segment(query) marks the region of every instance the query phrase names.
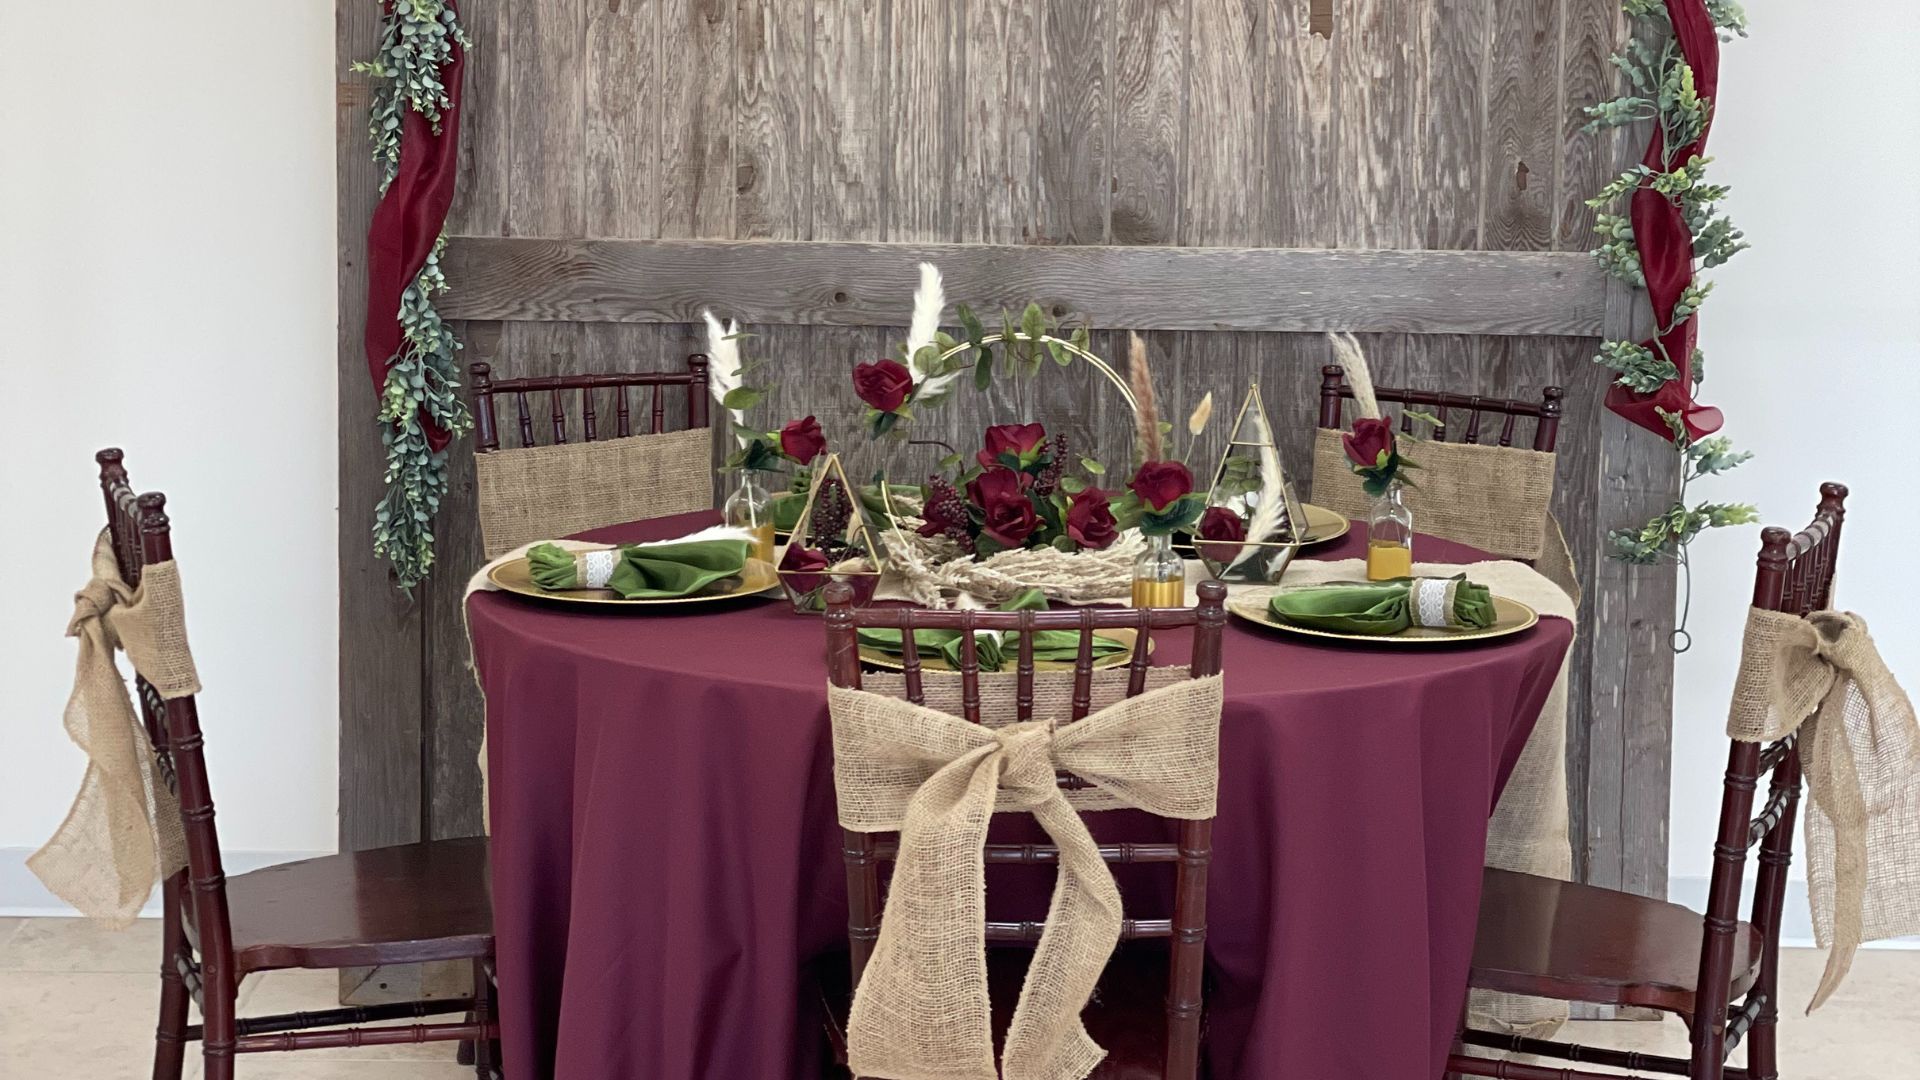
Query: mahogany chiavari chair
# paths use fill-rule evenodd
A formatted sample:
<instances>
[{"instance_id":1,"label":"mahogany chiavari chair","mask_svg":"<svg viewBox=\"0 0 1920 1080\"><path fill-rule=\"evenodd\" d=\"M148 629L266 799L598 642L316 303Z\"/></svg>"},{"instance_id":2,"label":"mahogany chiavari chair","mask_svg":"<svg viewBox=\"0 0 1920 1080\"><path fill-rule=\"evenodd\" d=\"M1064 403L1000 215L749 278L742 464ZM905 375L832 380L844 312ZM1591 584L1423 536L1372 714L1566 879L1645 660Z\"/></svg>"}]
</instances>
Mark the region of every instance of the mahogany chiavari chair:
<instances>
[{"instance_id":1,"label":"mahogany chiavari chair","mask_svg":"<svg viewBox=\"0 0 1920 1080\"><path fill-rule=\"evenodd\" d=\"M1032 631L1065 630L1080 633L1068 722L1080 721L1094 709L1092 637L1097 629L1135 629L1137 637L1126 671L1125 697L1143 694L1149 683L1149 666L1150 636L1156 629L1195 628L1188 678L1220 674L1226 588L1217 581L1200 583L1196 608L1000 612L853 606L851 588L841 582L828 587L826 622L829 677L834 686L862 687L857 631L862 628L898 629L903 639L902 675L906 699L926 705L928 688L914 634L921 629L960 630L960 694L963 719L982 723L982 679L973 632L980 629L1021 634L1014 682L1015 722L1034 720L1036 668L1032 650ZM1207 884L1213 821L1178 821L1176 843L1101 844L1101 855L1110 864L1175 864L1172 918L1123 920L1120 940L1166 939L1169 943L1165 957L1123 949L1110 964L1095 1001L1083 1015L1090 1033L1109 1052L1094 1078L1155 1077L1164 1080L1197 1080L1202 1036ZM878 938L882 912L881 867L897 855L898 838L843 830L848 895L851 986L856 986ZM1053 845L988 843L983 857L988 865L1048 866L1058 861ZM1017 966L989 963L997 1034L1004 1032L1005 1012L1021 986ZM1032 946L1038 943L1042 923L989 921L985 927L988 944ZM851 988L828 989L827 1004L837 1053ZM1063 790L1079 790L1091 785L1064 771L1056 777ZM1164 997L1150 992L1163 982Z\"/></svg>"},{"instance_id":2,"label":"mahogany chiavari chair","mask_svg":"<svg viewBox=\"0 0 1920 1080\"><path fill-rule=\"evenodd\" d=\"M581 373L494 380L489 363L474 363L470 369L476 429L475 478L484 555L490 560L523 545L592 528L707 509L713 507L713 447L709 430L708 357L693 353L680 372ZM496 397L511 399L519 446L502 448L497 425ZM668 393L684 391L684 428L668 430ZM596 404L611 395L613 431L609 435ZM578 424L568 416L568 403L578 395ZM536 407L544 393L546 409L536 424ZM648 408L635 417L634 395ZM535 428L546 428L548 442L540 443Z\"/></svg>"},{"instance_id":3,"label":"mahogany chiavari chair","mask_svg":"<svg viewBox=\"0 0 1920 1080\"><path fill-rule=\"evenodd\" d=\"M1612 890L1487 869L1470 983L1477 988L1608 1005L1637 1006L1680 1014L1691 1030L1691 1051L1687 1059L1596 1048L1469 1030L1462 1033L1465 1044L1619 1069L1684 1076L1694 1080L1776 1080L1780 932L1802 774L1795 735L1767 746L1732 739L1705 915L1677 905ZM1829 607L1847 488L1824 483L1814 520L1797 535L1776 527L1763 530L1753 597L1754 607L1801 616ZM1609 1080L1617 1075L1455 1055L1448 1065L1454 1073L1518 1080ZM1737 918L1748 852L1759 847L1756 887L1748 921ZM1771 773L1768 797L1758 816L1752 812L1759 778ZM1724 1064L1744 1038L1749 1049L1745 1069Z\"/></svg>"},{"instance_id":4,"label":"mahogany chiavari chair","mask_svg":"<svg viewBox=\"0 0 1920 1080\"><path fill-rule=\"evenodd\" d=\"M1374 395L1381 406L1399 405L1401 433L1418 435L1438 445L1408 451L1424 468L1414 475L1420 486L1405 493L1418 531L1477 547L1495 556L1526 561L1569 594L1577 605L1581 597L1579 577L1564 535L1550 508L1555 450L1563 412L1563 389L1548 385L1535 402L1438 391L1376 386ZM1311 501L1355 519L1366 516L1370 501L1346 463L1340 440L1345 402L1355 396L1338 364L1323 366ZM1424 410L1438 423L1417 426L1410 410ZM1515 447L1524 421L1532 422L1531 440ZM1497 494L1496 506L1486 501Z\"/></svg>"},{"instance_id":5,"label":"mahogany chiavari chair","mask_svg":"<svg viewBox=\"0 0 1920 1080\"><path fill-rule=\"evenodd\" d=\"M496 424L495 397L512 396L520 448L536 446L534 411L529 394L545 393L549 399L545 417L552 445L568 444L567 394L578 393L583 441L590 443L602 438L595 391L611 390L614 403L614 439L634 436L628 389L651 387L645 435L667 433L666 395L669 387L686 387L685 423L688 428L708 427L708 356L694 353L687 358L685 372L577 374L494 380L488 362L470 364L477 453L489 453L501 450Z\"/></svg>"},{"instance_id":6,"label":"mahogany chiavari chair","mask_svg":"<svg viewBox=\"0 0 1920 1080\"><path fill-rule=\"evenodd\" d=\"M224 872L195 697L162 698L137 672L135 683L143 721L186 832L189 865L161 885L163 957L154 1080L179 1080L187 1044L200 1041L208 1080L232 1080L236 1054L457 1040L474 1042L477 1076L496 1077L491 1041L497 1038L491 987L493 944L486 838L446 840L353 852L270 867L228 878ZM250 974L285 968L322 968L471 960L476 991L472 997L240 1018L234 1014L241 981ZM117 448L97 453L113 551L123 580L137 588L144 567L172 559L170 523L162 493L133 494ZM469 1012L462 1022L367 1027L364 1023ZM188 1002L197 1004L204 1022L189 1025Z\"/></svg>"},{"instance_id":7,"label":"mahogany chiavari chair","mask_svg":"<svg viewBox=\"0 0 1920 1080\"><path fill-rule=\"evenodd\" d=\"M1432 392L1403 388L1375 387L1375 396L1379 403L1436 409L1437 424L1425 435L1437 442L1448 442L1456 411L1467 413L1466 422L1454 442L1479 445L1488 430L1487 418L1494 418L1498 425L1494 445L1505 447L1514 445L1517 424L1523 417L1535 420L1531 449L1543 452L1554 452L1563 408L1564 391L1555 385L1543 388L1540 401L1532 402L1445 392ZM1354 397L1353 389L1345 383L1342 367L1328 364L1322 368L1319 427L1337 430L1343 428L1343 404ZM1403 412L1400 425L1402 433L1414 434L1414 420Z\"/></svg>"}]
</instances>

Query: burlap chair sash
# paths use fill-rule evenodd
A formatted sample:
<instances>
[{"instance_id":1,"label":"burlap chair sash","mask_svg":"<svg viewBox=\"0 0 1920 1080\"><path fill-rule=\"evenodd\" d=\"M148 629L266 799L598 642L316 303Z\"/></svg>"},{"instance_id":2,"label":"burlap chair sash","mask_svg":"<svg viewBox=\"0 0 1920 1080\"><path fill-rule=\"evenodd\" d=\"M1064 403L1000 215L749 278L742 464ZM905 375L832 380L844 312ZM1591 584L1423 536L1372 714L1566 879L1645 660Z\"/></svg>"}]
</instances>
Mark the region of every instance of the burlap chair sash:
<instances>
[{"instance_id":1,"label":"burlap chair sash","mask_svg":"<svg viewBox=\"0 0 1920 1080\"><path fill-rule=\"evenodd\" d=\"M1796 731L1811 803L1807 817L1810 897L1818 942L1830 949L1827 967L1807 1011L1820 1007L1843 981L1861 942L1920 933L1920 731L1912 704L1887 667L1860 616L1827 610L1802 617L1757 608L1750 610L1727 730L1736 741L1773 741Z\"/></svg>"},{"instance_id":2,"label":"burlap chair sash","mask_svg":"<svg viewBox=\"0 0 1920 1080\"><path fill-rule=\"evenodd\" d=\"M1520 448L1424 441L1403 443L1403 451L1421 467L1409 477L1419 486L1406 489L1404 496L1419 531L1478 548L1496 556L1531 561L1565 590L1572 571L1564 537L1550 514L1556 458L1553 453ZM1371 502L1347 463L1339 430L1317 428L1311 501L1352 518L1365 519ZM1577 583L1569 591L1577 598Z\"/></svg>"},{"instance_id":3,"label":"burlap chair sash","mask_svg":"<svg viewBox=\"0 0 1920 1080\"><path fill-rule=\"evenodd\" d=\"M199 683L187 643L178 571L173 560L144 567L139 588L129 587L119 574L109 535L103 530L92 553L92 579L77 595L67 634L79 640L74 688L64 714L66 732L88 757L88 766L71 808L51 839L27 863L50 890L85 915L121 926L133 920L156 882L186 865L182 819L160 774L154 749L113 657L116 648L126 651L135 668L164 700L198 693Z\"/></svg>"},{"instance_id":4,"label":"burlap chair sash","mask_svg":"<svg viewBox=\"0 0 1920 1080\"><path fill-rule=\"evenodd\" d=\"M1089 780L1107 802L1179 819L1206 819L1215 815L1222 683L1218 676L1180 681L1110 705L1073 724L1030 722L987 727L893 697L837 687L829 689L839 814L843 827L862 832L899 831L899 850L878 941L856 991L847 1032L850 1068L856 1075L911 1080L1082 1080L1106 1053L1087 1034L1079 1017L1120 935L1121 909L1117 886L1074 803L1054 782L1057 768ZM1060 850L1059 872L1045 925L1009 1028L998 1074L993 1058L985 951L985 879L982 849L995 810L1030 811Z\"/></svg>"},{"instance_id":5,"label":"burlap chair sash","mask_svg":"<svg viewBox=\"0 0 1920 1080\"><path fill-rule=\"evenodd\" d=\"M520 546L607 525L707 509L712 505L711 429L695 428L672 433L636 436L591 442L499 450L475 455L479 511L485 555L491 559Z\"/></svg>"}]
</instances>

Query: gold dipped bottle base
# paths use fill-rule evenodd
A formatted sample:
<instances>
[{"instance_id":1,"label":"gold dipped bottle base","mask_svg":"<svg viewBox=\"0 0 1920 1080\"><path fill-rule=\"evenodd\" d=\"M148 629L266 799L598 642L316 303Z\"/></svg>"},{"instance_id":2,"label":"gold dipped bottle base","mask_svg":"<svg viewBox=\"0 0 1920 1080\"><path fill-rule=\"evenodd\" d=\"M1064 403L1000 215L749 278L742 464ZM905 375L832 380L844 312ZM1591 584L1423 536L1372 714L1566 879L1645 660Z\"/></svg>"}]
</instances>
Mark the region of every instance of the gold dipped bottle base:
<instances>
[{"instance_id":1,"label":"gold dipped bottle base","mask_svg":"<svg viewBox=\"0 0 1920 1080\"><path fill-rule=\"evenodd\" d=\"M1133 580L1130 606L1134 608L1160 608L1185 606L1186 598L1185 580L1184 576L1165 581Z\"/></svg>"}]
</instances>

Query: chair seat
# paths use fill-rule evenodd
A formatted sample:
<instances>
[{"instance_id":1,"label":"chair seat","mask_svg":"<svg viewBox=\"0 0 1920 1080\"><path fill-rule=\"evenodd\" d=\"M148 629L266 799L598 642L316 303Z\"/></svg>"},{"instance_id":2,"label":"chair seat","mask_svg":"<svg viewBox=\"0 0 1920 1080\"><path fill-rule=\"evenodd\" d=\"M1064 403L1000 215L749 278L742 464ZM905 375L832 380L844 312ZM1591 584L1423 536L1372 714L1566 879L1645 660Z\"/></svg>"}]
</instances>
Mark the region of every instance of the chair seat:
<instances>
[{"instance_id":1,"label":"chair seat","mask_svg":"<svg viewBox=\"0 0 1920 1080\"><path fill-rule=\"evenodd\" d=\"M1113 955L1082 1017L1090 1035L1108 1054L1088 1080L1162 1080L1166 1037L1165 997L1168 984L1167 949L1161 942L1137 942L1124 945ZM997 1057L1018 1000L1032 952L1022 948L991 948L988 952L989 991L992 1004L993 1035ZM826 1014L830 1041L841 1076L845 1076L845 1024L851 1001L847 955L839 952L817 964L816 973Z\"/></svg>"},{"instance_id":2,"label":"chair seat","mask_svg":"<svg viewBox=\"0 0 1920 1080\"><path fill-rule=\"evenodd\" d=\"M1486 869L1470 985L1483 989L1602 1004L1633 1005L1689 1015L1693 1014L1703 929L1703 916L1683 906L1603 888L1491 868ZM1743 921L1735 931L1730 997L1738 997L1754 984L1764 938Z\"/></svg>"},{"instance_id":3,"label":"chair seat","mask_svg":"<svg viewBox=\"0 0 1920 1080\"><path fill-rule=\"evenodd\" d=\"M334 855L264 868L231 878L227 884L237 973L281 968L323 968L479 958L492 955L492 934L487 837L477 837L402 845Z\"/></svg>"}]
</instances>

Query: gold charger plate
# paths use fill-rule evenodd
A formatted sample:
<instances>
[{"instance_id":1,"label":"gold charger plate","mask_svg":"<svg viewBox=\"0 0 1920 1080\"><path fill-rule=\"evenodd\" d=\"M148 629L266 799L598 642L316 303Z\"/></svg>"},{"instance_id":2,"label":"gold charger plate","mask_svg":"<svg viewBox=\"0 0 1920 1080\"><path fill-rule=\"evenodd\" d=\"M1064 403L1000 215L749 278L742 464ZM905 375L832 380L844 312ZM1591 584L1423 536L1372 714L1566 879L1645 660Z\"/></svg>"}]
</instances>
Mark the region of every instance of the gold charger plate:
<instances>
[{"instance_id":1,"label":"gold charger plate","mask_svg":"<svg viewBox=\"0 0 1920 1080\"><path fill-rule=\"evenodd\" d=\"M740 575L716 582L689 596L652 599L625 599L606 589L544 590L532 583L529 562L523 558L497 565L488 574L489 580L502 591L546 601L633 609L694 604L733 600L779 590L781 586L778 576L772 565L761 560L749 559Z\"/></svg>"},{"instance_id":2,"label":"gold charger plate","mask_svg":"<svg viewBox=\"0 0 1920 1080\"><path fill-rule=\"evenodd\" d=\"M1095 630L1095 635L1124 645L1126 650L1093 659L1093 669L1098 670L1123 666L1131 660L1138 631L1129 628ZM904 664L901 657L871 646L861 646L858 653L863 663L886 670L903 670ZM936 649L922 649L920 658L922 671L955 672ZM1035 660L1035 672L1072 672L1075 666L1074 661ZM985 675L1012 675L1017 673L1018 652L1016 648L1006 653L1007 666L998 672L981 672ZM1150 638L1147 653L1152 654L1156 644Z\"/></svg>"},{"instance_id":3,"label":"gold charger plate","mask_svg":"<svg viewBox=\"0 0 1920 1080\"><path fill-rule=\"evenodd\" d=\"M1495 623L1484 629L1458 629L1413 627L1392 635L1373 635L1325 630L1286 623L1273 616L1268 606L1274 590L1239 594L1229 598L1226 604L1231 615L1263 627L1291 634L1351 642L1397 646L1447 645L1501 638L1529 629L1539 621L1537 612L1524 603L1499 595L1491 596L1495 614Z\"/></svg>"},{"instance_id":4,"label":"gold charger plate","mask_svg":"<svg viewBox=\"0 0 1920 1080\"><path fill-rule=\"evenodd\" d=\"M1304 548L1315 546L1343 537L1351 530L1351 521L1343 515L1330 509L1308 503L1301 506L1306 519L1305 535L1300 546ZM1174 545L1175 549L1187 558L1197 557L1191 535L1178 538Z\"/></svg>"}]
</instances>

